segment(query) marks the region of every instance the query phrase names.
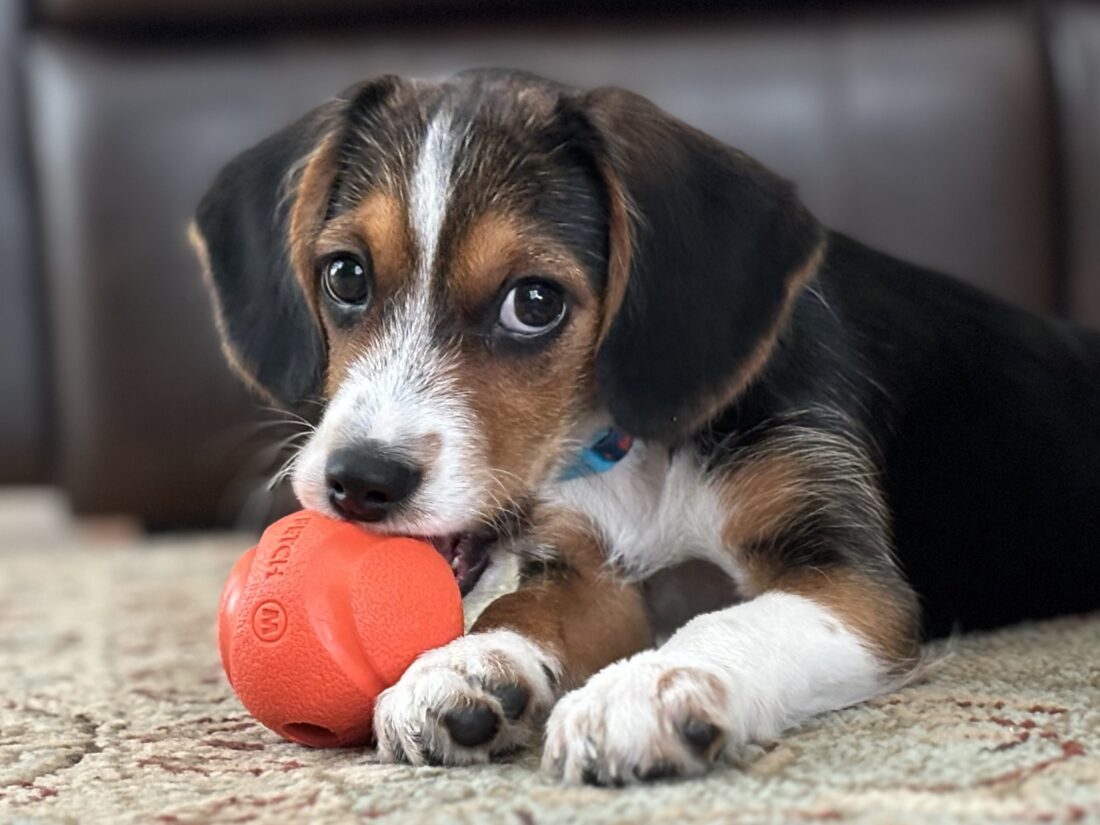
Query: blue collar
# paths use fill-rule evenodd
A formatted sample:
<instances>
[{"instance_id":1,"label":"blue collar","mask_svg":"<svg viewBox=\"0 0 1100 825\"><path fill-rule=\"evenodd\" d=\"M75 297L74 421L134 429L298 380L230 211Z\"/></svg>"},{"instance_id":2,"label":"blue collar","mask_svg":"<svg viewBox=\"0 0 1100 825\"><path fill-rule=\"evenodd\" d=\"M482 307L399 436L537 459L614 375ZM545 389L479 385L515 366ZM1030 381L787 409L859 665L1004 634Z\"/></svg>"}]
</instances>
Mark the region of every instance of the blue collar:
<instances>
[{"instance_id":1,"label":"blue collar","mask_svg":"<svg viewBox=\"0 0 1100 825\"><path fill-rule=\"evenodd\" d=\"M559 474L559 481L567 481L605 472L611 469L626 456L633 444L632 437L612 427L607 427L596 432L572 462Z\"/></svg>"}]
</instances>

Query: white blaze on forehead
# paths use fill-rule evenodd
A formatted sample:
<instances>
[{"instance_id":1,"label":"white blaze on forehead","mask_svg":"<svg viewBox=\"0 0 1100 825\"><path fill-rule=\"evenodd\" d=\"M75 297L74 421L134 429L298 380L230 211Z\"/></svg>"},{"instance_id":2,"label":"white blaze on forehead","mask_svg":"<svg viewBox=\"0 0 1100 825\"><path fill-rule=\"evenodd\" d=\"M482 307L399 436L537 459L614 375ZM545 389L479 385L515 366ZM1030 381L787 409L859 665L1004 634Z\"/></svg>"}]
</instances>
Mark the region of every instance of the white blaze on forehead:
<instances>
[{"instance_id":1,"label":"white blaze on forehead","mask_svg":"<svg viewBox=\"0 0 1100 825\"><path fill-rule=\"evenodd\" d=\"M456 142L452 133L452 119L449 111L441 110L430 123L411 180L409 204L412 227L419 249L419 263L418 272L421 284L427 284L434 267L439 238L442 230L451 193L452 171L454 167Z\"/></svg>"},{"instance_id":2,"label":"white blaze on forehead","mask_svg":"<svg viewBox=\"0 0 1100 825\"><path fill-rule=\"evenodd\" d=\"M451 116L445 110L430 122L409 185L409 215L419 252L417 272L411 274L409 289L395 298L370 346L354 361L330 402L314 437L302 452L293 475L295 490L304 506L328 510L323 467L331 451L377 440L420 461L426 440L435 440L439 447L424 470L424 480L413 498L414 508L384 525L387 530L435 534L464 530L483 504L486 467L467 398L454 372L454 359L434 336L437 323L431 300L431 278L450 194L456 142L451 132Z\"/></svg>"}]
</instances>

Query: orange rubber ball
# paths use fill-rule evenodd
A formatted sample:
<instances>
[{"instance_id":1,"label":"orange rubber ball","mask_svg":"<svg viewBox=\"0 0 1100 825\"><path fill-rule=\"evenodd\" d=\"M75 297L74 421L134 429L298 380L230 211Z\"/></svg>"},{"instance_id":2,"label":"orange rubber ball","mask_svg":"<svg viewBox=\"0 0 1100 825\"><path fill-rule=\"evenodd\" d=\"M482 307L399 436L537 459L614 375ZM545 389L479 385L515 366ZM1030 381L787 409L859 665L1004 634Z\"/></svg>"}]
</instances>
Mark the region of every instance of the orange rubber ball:
<instances>
[{"instance_id":1,"label":"orange rubber ball","mask_svg":"<svg viewBox=\"0 0 1100 825\"><path fill-rule=\"evenodd\" d=\"M414 539L371 535L357 526L308 511L301 511L277 521L265 531L258 545L245 553L232 569L223 591L219 616L219 644L223 669L240 700L258 721L291 741L314 747L357 745L371 740L374 701L381 691L395 683L419 654L452 641L463 633L462 599L451 568L431 544Z\"/></svg>"}]
</instances>

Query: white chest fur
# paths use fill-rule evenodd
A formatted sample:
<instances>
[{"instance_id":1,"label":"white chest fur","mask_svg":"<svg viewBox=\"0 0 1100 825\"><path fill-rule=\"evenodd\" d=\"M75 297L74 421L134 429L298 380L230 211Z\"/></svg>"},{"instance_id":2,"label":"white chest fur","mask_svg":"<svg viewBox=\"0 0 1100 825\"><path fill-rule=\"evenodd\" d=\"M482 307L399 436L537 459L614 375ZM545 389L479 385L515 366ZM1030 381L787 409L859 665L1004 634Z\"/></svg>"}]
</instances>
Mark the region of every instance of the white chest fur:
<instances>
[{"instance_id":1,"label":"white chest fur","mask_svg":"<svg viewBox=\"0 0 1100 825\"><path fill-rule=\"evenodd\" d=\"M599 527L608 545L609 560L630 577L643 578L661 569L694 558L704 559L718 566L736 581L740 581L740 572L733 555L722 541L723 510L718 496L706 481L699 458L691 450L680 449L671 458L666 447L637 441L624 459L609 471L558 484L547 494L551 501L587 517Z\"/></svg>"}]
</instances>

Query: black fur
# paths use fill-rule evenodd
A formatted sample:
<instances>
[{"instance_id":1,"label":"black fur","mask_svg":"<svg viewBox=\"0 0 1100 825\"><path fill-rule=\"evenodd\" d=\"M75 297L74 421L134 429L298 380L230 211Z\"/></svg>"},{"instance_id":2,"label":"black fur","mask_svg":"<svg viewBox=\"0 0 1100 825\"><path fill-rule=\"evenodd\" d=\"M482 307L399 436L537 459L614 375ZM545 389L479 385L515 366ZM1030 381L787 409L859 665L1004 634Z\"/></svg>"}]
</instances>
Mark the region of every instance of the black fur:
<instances>
[{"instance_id":1,"label":"black fur","mask_svg":"<svg viewBox=\"0 0 1100 825\"><path fill-rule=\"evenodd\" d=\"M320 141L331 120L327 109L318 109L234 159L219 174L197 209L196 224L206 243L210 273L226 343L241 368L275 400L294 408L319 390L325 363L325 346L321 331L306 301L288 259L287 226L290 204L282 191L288 170Z\"/></svg>"},{"instance_id":2,"label":"black fur","mask_svg":"<svg viewBox=\"0 0 1100 825\"><path fill-rule=\"evenodd\" d=\"M839 411L853 440L870 454L892 522L892 539L902 572L920 599L925 632L931 636L1100 608L1100 334L1013 308L960 282L877 253L840 234L830 234L827 258L816 281L804 293L763 377L697 437L716 462L729 457L730 445L766 439L777 421L796 413L808 427L836 432L839 425L813 410ZM784 546L782 535L774 538L772 551L824 570L839 563L867 569L879 554L842 519Z\"/></svg>"},{"instance_id":3,"label":"black fur","mask_svg":"<svg viewBox=\"0 0 1100 825\"><path fill-rule=\"evenodd\" d=\"M196 224L206 246L217 307L227 345L254 384L284 406L295 408L319 393L325 369L326 347L323 332L307 301L288 257L288 221L295 198L286 178L292 167L314 150L326 135L338 129L344 133L336 150L338 166L354 162L349 140L393 90L397 80L387 76L353 87L235 158L221 171L197 208ZM340 182L345 170L337 168L336 183ZM335 207L334 201L325 206L329 214ZM340 190L334 186L333 199Z\"/></svg>"},{"instance_id":4,"label":"black fur","mask_svg":"<svg viewBox=\"0 0 1100 825\"><path fill-rule=\"evenodd\" d=\"M893 517L898 557L909 580L921 597L926 630L938 635L954 628L988 628L1021 619L1100 608L1100 334L1014 308L959 282L877 253L841 236L834 236L823 278L845 325L839 332L860 352L861 368L880 388L862 418L881 454L882 482Z\"/></svg>"},{"instance_id":5,"label":"black fur","mask_svg":"<svg viewBox=\"0 0 1100 825\"><path fill-rule=\"evenodd\" d=\"M601 400L622 427L636 436L666 440L680 439L704 423L716 401L732 394L733 386L722 387L738 372L775 325L785 305L789 281L808 260L820 240L820 228L798 202L791 185L742 154L677 121L638 96L612 89L591 92L583 103L602 143L598 150L629 198L637 219L632 221L633 253L624 301L597 358L597 379Z\"/></svg>"},{"instance_id":6,"label":"black fur","mask_svg":"<svg viewBox=\"0 0 1100 825\"><path fill-rule=\"evenodd\" d=\"M932 635L1100 607L1100 335L1014 308L950 278L892 259L836 233L826 234L827 256L818 276L804 288L766 368L749 389L724 410L706 407L707 392L735 372L776 320L788 281L822 236L787 184L736 151L677 123L645 101L611 91L595 118L613 166L641 215L626 301L597 362L601 396L622 428L637 435L675 442L691 426L695 442L718 468L787 425L843 436L869 460L889 523L876 525L858 486L830 480L828 466L817 470L831 497L829 506L791 515L786 527L758 548L786 567L854 567L894 588L902 600L908 588L886 561L892 546L903 576L920 597L924 629Z\"/></svg>"}]
</instances>

